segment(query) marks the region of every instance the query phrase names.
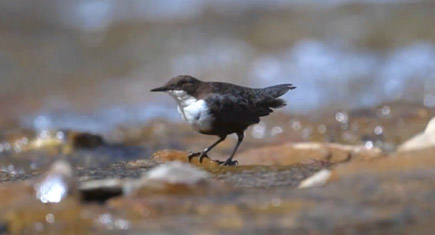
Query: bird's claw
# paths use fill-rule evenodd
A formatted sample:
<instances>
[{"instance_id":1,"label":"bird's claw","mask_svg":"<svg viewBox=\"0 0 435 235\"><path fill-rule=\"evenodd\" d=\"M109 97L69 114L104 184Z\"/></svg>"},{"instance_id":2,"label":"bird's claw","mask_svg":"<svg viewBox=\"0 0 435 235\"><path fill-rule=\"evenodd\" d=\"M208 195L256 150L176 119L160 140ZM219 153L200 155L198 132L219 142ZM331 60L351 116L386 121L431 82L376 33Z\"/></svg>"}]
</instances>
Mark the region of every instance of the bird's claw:
<instances>
[{"instance_id":1,"label":"bird's claw","mask_svg":"<svg viewBox=\"0 0 435 235\"><path fill-rule=\"evenodd\" d=\"M199 157L199 163L202 163L204 157L205 158L209 158L207 154L205 153L201 153Z\"/></svg>"},{"instance_id":2,"label":"bird's claw","mask_svg":"<svg viewBox=\"0 0 435 235\"><path fill-rule=\"evenodd\" d=\"M188 161L191 162L191 160L195 157L199 157L199 163L202 163L203 158L209 158L207 154L208 153L202 152L190 152L188 156Z\"/></svg>"},{"instance_id":3,"label":"bird's claw","mask_svg":"<svg viewBox=\"0 0 435 235\"><path fill-rule=\"evenodd\" d=\"M232 161L232 160L229 159L225 161L216 161L222 166L235 166L239 164L237 160Z\"/></svg>"},{"instance_id":4,"label":"bird's claw","mask_svg":"<svg viewBox=\"0 0 435 235\"><path fill-rule=\"evenodd\" d=\"M189 152L188 158L187 156L189 162L191 162L191 160L195 157L199 156L201 153L199 152Z\"/></svg>"}]
</instances>

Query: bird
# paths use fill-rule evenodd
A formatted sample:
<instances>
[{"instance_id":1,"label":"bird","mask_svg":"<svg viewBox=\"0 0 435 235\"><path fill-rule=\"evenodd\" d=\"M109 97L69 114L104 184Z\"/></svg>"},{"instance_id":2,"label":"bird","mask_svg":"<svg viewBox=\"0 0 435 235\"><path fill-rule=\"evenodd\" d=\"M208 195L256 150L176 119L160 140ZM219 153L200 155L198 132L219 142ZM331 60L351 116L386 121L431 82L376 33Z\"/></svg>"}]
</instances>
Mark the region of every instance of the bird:
<instances>
[{"instance_id":1,"label":"bird","mask_svg":"<svg viewBox=\"0 0 435 235\"><path fill-rule=\"evenodd\" d=\"M178 111L184 120L192 126L194 130L202 134L218 136L218 140L200 152L191 152L188 156L189 163L196 156L201 164L204 157L209 158L208 154L212 149L225 140L228 135L233 134L237 134L237 142L230 155L225 161L220 161L214 160L221 165L228 166L237 165L239 161L234 161L233 158L244 138L244 132L251 125L259 123L261 117L268 116L275 109L283 107L287 104L283 99L279 98L296 87L291 84L284 84L276 85L264 88L251 88L224 82L210 82L202 81L189 75L179 75L171 79L164 85L160 87L152 89L151 92L165 92L174 98L177 104Z\"/></svg>"}]
</instances>

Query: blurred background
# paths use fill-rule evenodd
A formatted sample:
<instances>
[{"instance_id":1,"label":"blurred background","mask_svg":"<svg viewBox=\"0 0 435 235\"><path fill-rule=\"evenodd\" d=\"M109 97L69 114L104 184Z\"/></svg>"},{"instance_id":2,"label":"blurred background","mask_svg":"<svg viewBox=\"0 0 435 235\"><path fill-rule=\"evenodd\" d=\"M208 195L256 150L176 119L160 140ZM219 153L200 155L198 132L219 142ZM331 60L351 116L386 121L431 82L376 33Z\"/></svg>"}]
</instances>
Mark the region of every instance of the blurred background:
<instances>
[{"instance_id":1,"label":"blurred background","mask_svg":"<svg viewBox=\"0 0 435 235\"><path fill-rule=\"evenodd\" d=\"M421 104L429 108L435 108L435 27L430 26L435 20L435 3L422 1L364 0L293 1L273 0L216 1L210 0L79 0L75 1L59 0L33 1L0 1L0 111L2 120L18 118L22 124L38 128L57 127L99 132L123 122L142 123L157 117L164 117L176 121L180 120L171 97L149 93L149 89L161 85L177 74L189 74L206 81L226 81L248 86L259 87L289 82L299 87L285 96L289 103L287 111L297 114L317 114L332 110L372 107L386 102L401 101Z\"/></svg>"},{"instance_id":2,"label":"blurred background","mask_svg":"<svg viewBox=\"0 0 435 235\"><path fill-rule=\"evenodd\" d=\"M215 139L195 134L182 121L175 109L176 105L169 95L149 93L150 89L161 85L178 74L188 74L207 81L226 81L246 86L261 87L282 83L292 83L298 87L283 97L289 102L286 108L250 129L244 149L266 143L293 141L323 141L365 145L369 148L379 146L389 151L417 132L422 130L431 116L435 115L435 28L431 25L435 20L435 2L408 0L329 0L325 1L309 0L249 0L239 1L205 0L74 0L47 0L35 1L0 1L0 141L0 150L13 148L20 151L25 140L16 140L6 133L26 130L37 131L29 136L48 137L47 131L68 130L98 134L112 142L144 146L147 151L142 156L162 148L194 149L208 145ZM233 144L230 140L222 149L224 154Z\"/></svg>"}]
</instances>

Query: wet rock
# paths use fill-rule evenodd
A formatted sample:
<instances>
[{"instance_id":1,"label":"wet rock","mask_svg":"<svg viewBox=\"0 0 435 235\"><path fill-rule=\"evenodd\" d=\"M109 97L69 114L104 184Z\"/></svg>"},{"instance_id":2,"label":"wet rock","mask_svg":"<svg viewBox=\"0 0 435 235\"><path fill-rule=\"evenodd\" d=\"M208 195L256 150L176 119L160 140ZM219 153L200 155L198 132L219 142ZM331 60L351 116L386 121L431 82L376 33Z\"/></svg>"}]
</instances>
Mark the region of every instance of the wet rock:
<instances>
[{"instance_id":1,"label":"wet rock","mask_svg":"<svg viewBox=\"0 0 435 235\"><path fill-rule=\"evenodd\" d=\"M153 154L153 159L161 163L172 161L188 162L188 158L189 153L181 151L173 150L162 150L164 151L160 151ZM191 162L192 164L206 167L208 166L212 167L219 166L219 163L213 161L209 158L204 158L202 163L199 163L199 159L197 158L193 158Z\"/></svg>"},{"instance_id":2,"label":"wet rock","mask_svg":"<svg viewBox=\"0 0 435 235\"><path fill-rule=\"evenodd\" d=\"M131 181L124 184L124 192L126 195L141 196L160 194L171 194L175 195L192 194L203 194L207 192L215 191L223 189L223 184L209 180L210 174L203 170L188 164L176 161L161 164L148 171L141 179L131 182Z\"/></svg>"},{"instance_id":3,"label":"wet rock","mask_svg":"<svg viewBox=\"0 0 435 235\"><path fill-rule=\"evenodd\" d=\"M4 134L0 139L0 153L5 152L20 153L35 150L43 150L49 153L55 154L57 153L68 154L74 151L74 150L83 148L88 149L95 148L106 144L105 143L102 137L94 134L70 131L44 130L37 132L26 130L22 130Z\"/></svg>"},{"instance_id":4,"label":"wet rock","mask_svg":"<svg viewBox=\"0 0 435 235\"><path fill-rule=\"evenodd\" d=\"M336 144L320 143L289 143L276 146L271 146L249 150L239 154L236 157L240 165L289 165L301 163L312 160L319 160L334 164L344 162L351 160L363 160L370 159L382 156L382 151L377 148L368 149L363 146L353 146Z\"/></svg>"},{"instance_id":5,"label":"wet rock","mask_svg":"<svg viewBox=\"0 0 435 235\"><path fill-rule=\"evenodd\" d=\"M124 192L123 188L126 183L126 180L118 179L105 179L101 180L97 180L87 181L81 183L78 188L80 195L81 200L85 202L97 202L102 203L111 198L119 196L122 196Z\"/></svg>"},{"instance_id":6,"label":"wet rock","mask_svg":"<svg viewBox=\"0 0 435 235\"><path fill-rule=\"evenodd\" d=\"M415 136L401 145L400 147L399 145L398 151L409 151L422 149L427 148L435 147L435 117L431 119L431 120L427 125L425 131Z\"/></svg>"},{"instance_id":7,"label":"wet rock","mask_svg":"<svg viewBox=\"0 0 435 235\"><path fill-rule=\"evenodd\" d=\"M146 173L145 178L151 180L163 182L171 184L182 184L193 185L205 180L209 178L209 174L205 171L192 166L188 164L183 163L176 161L172 162L169 162L158 166L152 169Z\"/></svg>"},{"instance_id":8,"label":"wet rock","mask_svg":"<svg viewBox=\"0 0 435 235\"><path fill-rule=\"evenodd\" d=\"M189 193L195 194L200 192L204 193L209 186L210 182L207 180L210 178L210 174L205 171L188 164L176 161L172 162L164 163L155 167L144 173L142 177L138 179L109 179L86 181L81 183L79 188L83 201L94 201L103 202L110 198L125 195L144 195L167 194L172 194L177 195ZM217 186L222 184L215 182ZM132 164L126 164L129 166Z\"/></svg>"},{"instance_id":9,"label":"wet rock","mask_svg":"<svg viewBox=\"0 0 435 235\"><path fill-rule=\"evenodd\" d=\"M426 149L418 150L414 151L398 152L386 157L374 159L366 161L351 162L347 164L338 165L332 169L331 176L328 181L333 181L356 175L368 175L382 177L386 176L393 180L399 180L393 177L410 176L408 175L432 169L435 164L435 159L433 155L435 148L428 148Z\"/></svg>"},{"instance_id":10,"label":"wet rock","mask_svg":"<svg viewBox=\"0 0 435 235\"><path fill-rule=\"evenodd\" d=\"M104 140L101 136L93 134L87 133L71 133L68 138L71 142L72 146L76 148L95 148L106 144Z\"/></svg>"},{"instance_id":11,"label":"wet rock","mask_svg":"<svg viewBox=\"0 0 435 235\"><path fill-rule=\"evenodd\" d=\"M57 160L50 168L38 181L34 186L36 193L37 199L44 203L58 203L69 195L75 193L75 182L73 176L73 171L69 163L63 160Z\"/></svg>"}]
</instances>

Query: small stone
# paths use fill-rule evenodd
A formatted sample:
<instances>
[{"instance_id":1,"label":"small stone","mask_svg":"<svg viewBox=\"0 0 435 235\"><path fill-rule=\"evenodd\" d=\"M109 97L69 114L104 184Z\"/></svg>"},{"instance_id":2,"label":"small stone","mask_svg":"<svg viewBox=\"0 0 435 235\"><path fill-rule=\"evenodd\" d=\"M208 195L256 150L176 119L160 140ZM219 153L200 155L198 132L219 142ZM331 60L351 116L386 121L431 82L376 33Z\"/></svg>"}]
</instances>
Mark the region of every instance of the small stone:
<instances>
[{"instance_id":1,"label":"small stone","mask_svg":"<svg viewBox=\"0 0 435 235\"><path fill-rule=\"evenodd\" d=\"M77 148L81 148L90 149L98 147L104 145L105 143L104 139L101 136L93 134L87 133L72 133L70 137L72 144L73 147Z\"/></svg>"},{"instance_id":2,"label":"small stone","mask_svg":"<svg viewBox=\"0 0 435 235\"><path fill-rule=\"evenodd\" d=\"M146 179L150 180L154 180L168 183L173 184L184 184L191 185L196 184L208 178L209 174L205 171L192 166L193 165L183 163L178 161L170 162L158 166L150 170L146 175Z\"/></svg>"},{"instance_id":3,"label":"small stone","mask_svg":"<svg viewBox=\"0 0 435 235\"><path fill-rule=\"evenodd\" d=\"M303 188L316 187L325 185L328 180L329 180L331 175L331 171L327 169L322 169L310 177L304 180L300 183L299 188Z\"/></svg>"}]
</instances>

